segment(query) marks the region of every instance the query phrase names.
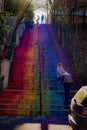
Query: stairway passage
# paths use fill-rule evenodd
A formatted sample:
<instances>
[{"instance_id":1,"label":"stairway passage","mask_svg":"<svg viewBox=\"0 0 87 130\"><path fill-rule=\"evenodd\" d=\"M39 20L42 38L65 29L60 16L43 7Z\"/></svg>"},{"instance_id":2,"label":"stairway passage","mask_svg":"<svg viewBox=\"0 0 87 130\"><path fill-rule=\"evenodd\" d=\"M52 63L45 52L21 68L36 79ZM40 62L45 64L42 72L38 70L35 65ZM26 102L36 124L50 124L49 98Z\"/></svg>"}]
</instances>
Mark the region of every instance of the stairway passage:
<instances>
[{"instance_id":1,"label":"stairway passage","mask_svg":"<svg viewBox=\"0 0 87 130\"><path fill-rule=\"evenodd\" d=\"M0 103L0 107L1 111L0 113L9 114L16 114L27 115L36 116L41 115L45 116L52 115L56 116L57 115L67 115L68 110L66 110L64 104L64 100L65 96L63 87L56 77L56 71L57 63L58 63L60 59L57 54L55 48L54 40L51 36L48 25L41 25L37 28L36 26L33 30L26 29L20 41L20 45L16 47L11 68L9 82L7 90L4 90L0 92L0 98L1 96ZM66 60L67 59L63 57L65 62Z\"/></svg>"}]
</instances>

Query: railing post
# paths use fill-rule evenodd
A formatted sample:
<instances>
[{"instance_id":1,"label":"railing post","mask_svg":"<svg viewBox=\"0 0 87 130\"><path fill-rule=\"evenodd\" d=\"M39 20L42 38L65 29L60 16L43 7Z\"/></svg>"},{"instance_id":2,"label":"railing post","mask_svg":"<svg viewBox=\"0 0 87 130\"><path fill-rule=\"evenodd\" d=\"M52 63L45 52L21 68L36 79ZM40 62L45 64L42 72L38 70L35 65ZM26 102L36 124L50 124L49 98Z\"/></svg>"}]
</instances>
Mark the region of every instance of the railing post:
<instances>
[{"instance_id":1,"label":"railing post","mask_svg":"<svg viewBox=\"0 0 87 130\"><path fill-rule=\"evenodd\" d=\"M40 116L42 116L42 92L41 79L41 66L40 62L41 64L40 60L41 62L40 49L40 43L39 30L39 26L38 29L38 59L39 67L38 65L39 69L39 87L40 97L40 101L39 99L40 103Z\"/></svg>"}]
</instances>

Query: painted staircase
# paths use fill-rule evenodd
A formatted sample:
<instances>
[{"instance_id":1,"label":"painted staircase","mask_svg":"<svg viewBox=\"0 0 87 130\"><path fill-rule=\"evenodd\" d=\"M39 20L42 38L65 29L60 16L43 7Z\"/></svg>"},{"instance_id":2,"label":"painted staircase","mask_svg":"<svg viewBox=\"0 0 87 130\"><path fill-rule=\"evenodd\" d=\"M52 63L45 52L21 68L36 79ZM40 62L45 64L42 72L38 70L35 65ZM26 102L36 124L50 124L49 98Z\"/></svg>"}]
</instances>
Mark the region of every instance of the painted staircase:
<instances>
[{"instance_id":1,"label":"painted staircase","mask_svg":"<svg viewBox=\"0 0 87 130\"><path fill-rule=\"evenodd\" d=\"M59 43L56 43L55 36L53 31L50 25L44 25L46 24L42 25L38 26L40 27L35 26L31 31L29 28L26 28L22 37L20 41L20 45L16 47L14 54L13 61L11 67L8 88L5 90L0 91L0 114L17 115L22 115L39 116L37 115L44 116L67 116L69 112L69 108L64 107L64 102L65 96L64 89L60 82L56 77L57 77L56 72L57 63L61 60L65 65L68 69L69 61L69 60L62 49ZM77 91L77 87L75 86L74 85L70 93L70 97L69 101L73 96L73 94ZM71 69L69 65L70 71ZM57 53L58 50L58 55Z\"/></svg>"}]
</instances>

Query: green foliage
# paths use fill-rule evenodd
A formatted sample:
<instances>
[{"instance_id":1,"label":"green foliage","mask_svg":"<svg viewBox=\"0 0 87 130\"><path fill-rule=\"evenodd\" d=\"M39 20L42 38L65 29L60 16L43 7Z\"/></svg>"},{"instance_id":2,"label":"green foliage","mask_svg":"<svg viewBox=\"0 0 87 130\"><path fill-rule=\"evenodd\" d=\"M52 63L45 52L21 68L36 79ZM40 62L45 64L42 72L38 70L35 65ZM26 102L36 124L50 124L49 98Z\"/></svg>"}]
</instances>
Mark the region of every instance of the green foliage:
<instances>
[{"instance_id":1,"label":"green foliage","mask_svg":"<svg viewBox=\"0 0 87 130\"><path fill-rule=\"evenodd\" d=\"M8 13L4 12L0 12L0 44L3 44L4 42L4 40L6 32L8 32L8 25L6 23L6 19L8 15Z\"/></svg>"},{"instance_id":2,"label":"green foliage","mask_svg":"<svg viewBox=\"0 0 87 130\"><path fill-rule=\"evenodd\" d=\"M6 21L7 17L11 14L7 12L0 12L0 30L3 30L1 31L6 30L7 27L8 29L8 25L6 25Z\"/></svg>"},{"instance_id":3,"label":"green foliage","mask_svg":"<svg viewBox=\"0 0 87 130\"><path fill-rule=\"evenodd\" d=\"M18 0L5 0L5 11L11 12L13 14L11 15L16 15L19 10L19 6L18 2L19 4ZM19 0L19 1L20 1L21 0Z\"/></svg>"},{"instance_id":4,"label":"green foliage","mask_svg":"<svg viewBox=\"0 0 87 130\"><path fill-rule=\"evenodd\" d=\"M17 17L17 23L15 29L14 27L14 32L11 32L11 35L14 35L15 31L17 28L22 19L25 17L25 24L27 20L28 21L32 19L33 19L34 16L33 7L30 1L28 0L5 0L5 7L4 11L5 10L4 12L0 12L0 43L3 43L4 39L6 39L6 37L9 37L7 35L9 31L9 25L8 27L7 20L6 22L8 16L12 16L12 15ZM11 41L11 36L9 40Z\"/></svg>"},{"instance_id":5,"label":"green foliage","mask_svg":"<svg viewBox=\"0 0 87 130\"><path fill-rule=\"evenodd\" d=\"M0 16L0 24L1 26L4 21L5 23L5 19L1 13Z\"/></svg>"},{"instance_id":6,"label":"green foliage","mask_svg":"<svg viewBox=\"0 0 87 130\"><path fill-rule=\"evenodd\" d=\"M23 12L24 15L28 15L28 16L31 20L34 16L33 10L33 6L32 6L31 2L28 1L30 0L5 0L5 11L11 12L13 14L11 15L18 16L20 12Z\"/></svg>"}]
</instances>

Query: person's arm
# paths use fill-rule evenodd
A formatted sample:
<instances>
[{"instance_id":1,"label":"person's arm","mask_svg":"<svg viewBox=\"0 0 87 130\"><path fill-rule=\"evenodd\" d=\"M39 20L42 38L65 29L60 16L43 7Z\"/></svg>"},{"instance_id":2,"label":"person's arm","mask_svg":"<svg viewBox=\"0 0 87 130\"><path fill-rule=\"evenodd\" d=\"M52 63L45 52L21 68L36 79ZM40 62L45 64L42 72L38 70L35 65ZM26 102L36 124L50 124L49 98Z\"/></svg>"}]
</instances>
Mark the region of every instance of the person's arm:
<instances>
[{"instance_id":1,"label":"person's arm","mask_svg":"<svg viewBox=\"0 0 87 130\"><path fill-rule=\"evenodd\" d=\"M57 77L60 81L60 76L58 68L57 69Z\"/></svg>"}]
</instances>

